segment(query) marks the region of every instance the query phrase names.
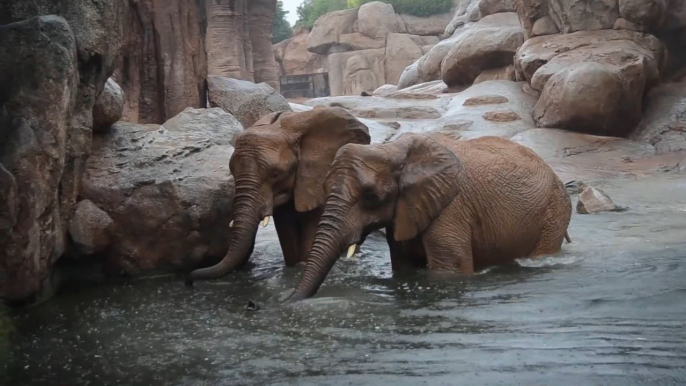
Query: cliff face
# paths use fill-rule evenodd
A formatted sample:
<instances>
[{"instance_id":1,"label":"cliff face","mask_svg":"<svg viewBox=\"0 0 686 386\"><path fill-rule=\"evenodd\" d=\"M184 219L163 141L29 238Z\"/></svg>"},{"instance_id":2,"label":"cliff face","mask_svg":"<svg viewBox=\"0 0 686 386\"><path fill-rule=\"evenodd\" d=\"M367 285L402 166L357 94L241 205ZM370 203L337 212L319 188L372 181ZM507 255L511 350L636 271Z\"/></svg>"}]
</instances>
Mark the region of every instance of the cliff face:
<instances>
[{"instance_id":1,"label":"cliff face","mask_svg":"<svg viewBox=\"0 0 686 386\"><path fill-rule=\"evenodd\" d=\"M196 0L192 2L179 0L129 0L130 7L125 19L125 48L117 66L115 77L125 92L126 98L124 120L131 122L150 123L161 123L189 107L206 107L206 89L205 80L208 74L266 83L278 88L278 68L271 49L271 25L274 17L276 0Z\"/></svg>"}]
</instances>

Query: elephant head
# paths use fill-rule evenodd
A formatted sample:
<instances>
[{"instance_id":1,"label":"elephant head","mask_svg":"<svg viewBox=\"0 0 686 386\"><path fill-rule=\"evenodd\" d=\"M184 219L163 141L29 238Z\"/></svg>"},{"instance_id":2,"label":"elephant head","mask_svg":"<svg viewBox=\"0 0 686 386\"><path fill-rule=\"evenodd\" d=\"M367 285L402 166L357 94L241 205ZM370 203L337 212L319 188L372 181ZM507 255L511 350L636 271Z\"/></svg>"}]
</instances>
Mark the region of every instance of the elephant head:
<instances>
[{"instance_id":1,"label":"elephant head","mask_svg":"<svg viewBox=\"0 0 686 386\"><path fill-rule=\"evenodd\" d=\"M325 194L322 183L338 149L348 143L369 144L370 138L367 127L341 108L318 108L307 112L294 113L290 112L268 114L236 137L235 150L230 161L230 169L235 180L234 219L229 249L223 260L215 266L193 271L186 280L189 285L195 280L219 278L243 264L248 260L260 221L272 215L275 208L290 202L297 212L308 212L325 204Z\"/></svg>"},{"instance_id":2,"label":"elephant head","mask_svg":"<svg viewBox=\"0 0 686 386\"><path fill-rule=\"evenodd\" d=\"M461 161L448 149L430 137L416 134L405 134L396 141L380 145L346 145L339 150L325 181L327 200L317 229L315 238L305 270L295 290L288 300L297 301L313 296L343 251L350 245L350 252L365 233L384 227L393 232L395 241L403 241L412 239L425 230L440 213L459 193L458 179L462 169Z\"/></svg>"}]
</instances>

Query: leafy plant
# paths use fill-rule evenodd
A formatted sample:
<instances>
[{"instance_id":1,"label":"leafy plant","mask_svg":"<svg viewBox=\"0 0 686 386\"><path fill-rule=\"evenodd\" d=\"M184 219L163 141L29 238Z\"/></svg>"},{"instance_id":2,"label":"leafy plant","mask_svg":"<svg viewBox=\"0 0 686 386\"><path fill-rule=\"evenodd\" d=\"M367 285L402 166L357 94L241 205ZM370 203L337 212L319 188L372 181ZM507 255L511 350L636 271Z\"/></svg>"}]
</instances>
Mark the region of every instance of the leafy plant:
<instances>
[{"instance_id":1,"label":"leafy plant","mask_svg":"<svg viewBox=\"0 0 686 386\"><path fill-rule=\"evenodd\" d=\"M273 34L272 41L273 44L278 43L284 40L291 38L293 34L290 24L286 19L286 17L289 11L284 10L282 1L278 0L277 3L276 12L276 16L273 23L272 34Z\"/></svg>"}]
</instances>

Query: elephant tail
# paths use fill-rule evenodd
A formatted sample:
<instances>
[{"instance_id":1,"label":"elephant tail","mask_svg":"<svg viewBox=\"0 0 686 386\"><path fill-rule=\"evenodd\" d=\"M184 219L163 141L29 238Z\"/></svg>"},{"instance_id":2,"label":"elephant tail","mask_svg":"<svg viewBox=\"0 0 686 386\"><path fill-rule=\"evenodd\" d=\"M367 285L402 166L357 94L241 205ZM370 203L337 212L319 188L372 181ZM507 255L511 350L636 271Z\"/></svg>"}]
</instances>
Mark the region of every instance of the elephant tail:
<instances>
[{"instance_id":1,"label":"elephant tail","mask_svg":"<svg viewBox=\"0 0 686 386\"><path fill-rule=\"evenodd\" d=\"M572 241L570 237L569 236L568 231L565 231L565 236L564 234L565 239L567 242L568 243L572 243Z\"/></svg>"}]
</instances>

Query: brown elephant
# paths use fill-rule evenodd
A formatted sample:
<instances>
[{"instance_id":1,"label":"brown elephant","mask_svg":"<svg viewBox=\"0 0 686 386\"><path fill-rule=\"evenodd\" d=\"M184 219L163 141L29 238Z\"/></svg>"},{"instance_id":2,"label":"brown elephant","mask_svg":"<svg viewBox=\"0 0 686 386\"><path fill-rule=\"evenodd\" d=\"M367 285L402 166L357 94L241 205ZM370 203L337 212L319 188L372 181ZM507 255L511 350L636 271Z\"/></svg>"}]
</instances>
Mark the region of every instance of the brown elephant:
<instances>
[{"instance_id":1,"label":"brown elephant","mask_svg":"<svg viewBox=\"0 0 686 386\"><path fill-rule=\"evenodd\" d=\"M191 286L194 280L220 278L247 262L251 254L260 220L268 221L269 216L273 216L286 265L291 266L306 260L326 197L322 183L337 151L345 144L370 144L368 128L349 113L340 108L318 108L307 112L289 112L268 114L236 137L235 150L230 161L230 169L235 180L234 219L232 223L232 235L228 252L222 261L214 266L193 271L186 279L186 284Z\"/></svg>"},{"instance_id":2,"label":"brown elephant","mask_svg":"<svg viewBox=\"0 0 686 386\"><path fill-rule=\"evenodd\" d=\"M393 269L426 265L431 269L452 271L469 275L486 267L511 262L518 258L559 252L571 218L571 202L562 183L550 167L531 150L506 139L491 137L460 141L438 134L429 135L405 134L396 141L380 145L346 145L339 150L325 181L327 199L305 270L295 290L287 300L296 301L313 296L340 255L349 246L349 256L364 233L385 227L390 249Z\"/></svg>"}]
</instances>

